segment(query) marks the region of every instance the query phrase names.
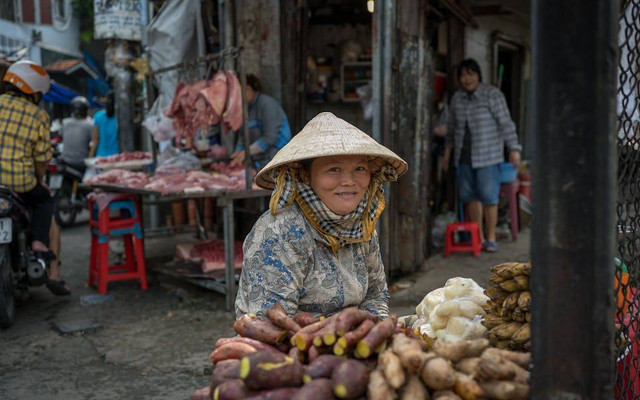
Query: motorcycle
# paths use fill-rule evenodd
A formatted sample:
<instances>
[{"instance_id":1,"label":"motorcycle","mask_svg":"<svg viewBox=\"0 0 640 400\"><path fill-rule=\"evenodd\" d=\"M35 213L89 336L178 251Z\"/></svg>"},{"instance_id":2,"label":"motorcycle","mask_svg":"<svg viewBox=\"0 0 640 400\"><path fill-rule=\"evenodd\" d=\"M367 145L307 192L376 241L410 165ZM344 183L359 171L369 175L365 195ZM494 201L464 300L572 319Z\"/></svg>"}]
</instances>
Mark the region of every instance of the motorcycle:
<instances>
[{"instance_id":1,"label":"motorcycle","mask_svg":"<svg viewBox=\"0 0 640 400\"><path fill-rule=\"evenodd\" d=\"M62 227L69 227L74 224L77 214L87 207L87 197L88 191L81 189L80 186L85 172L72 167L64 162L61 157L63 143L58 139L54 139L52 142L54 150L54 156L48 166L47 175L47 182L54 198L54 217L57 223Z\"/></svg>"},{"instance_id":2,"label":"motorcycle","mask_svg":"<svg viewBox=\"0 0 640 400\"><path fill-rule=\"evenodd\" d=\"M41 286L47 282L47 276L48 262L35 256L30 248L31 238L30 228L32 220L30 208L12 190L7 187L0 185L0 328L9 328L15 320L15 309L16 299L25 299L28 295L28 286Z\"/></svg>"}]
</instances>

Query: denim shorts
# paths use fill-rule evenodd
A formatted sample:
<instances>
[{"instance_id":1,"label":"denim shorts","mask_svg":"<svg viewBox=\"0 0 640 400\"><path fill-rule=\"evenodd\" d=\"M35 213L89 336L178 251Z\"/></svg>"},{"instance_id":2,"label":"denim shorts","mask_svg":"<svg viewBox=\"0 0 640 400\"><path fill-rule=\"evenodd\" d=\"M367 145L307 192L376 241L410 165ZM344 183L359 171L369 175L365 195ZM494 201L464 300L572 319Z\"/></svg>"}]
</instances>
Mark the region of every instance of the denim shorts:
<instances>
[{"instance_id":1,"label":"denim shorts","mask_svg":"<svg viewBox=\"0 0 640 400\"><path fill-rule=\"evenodd\" d=\"M475 200L480 202L485 205L497 205L499 202L499 194L501 182L501 176L499 164L489 166L480 168L474 168L469 164L459 164L457 171L459 193L460 199L464 204Z\"/></svg>"}]
</instances>

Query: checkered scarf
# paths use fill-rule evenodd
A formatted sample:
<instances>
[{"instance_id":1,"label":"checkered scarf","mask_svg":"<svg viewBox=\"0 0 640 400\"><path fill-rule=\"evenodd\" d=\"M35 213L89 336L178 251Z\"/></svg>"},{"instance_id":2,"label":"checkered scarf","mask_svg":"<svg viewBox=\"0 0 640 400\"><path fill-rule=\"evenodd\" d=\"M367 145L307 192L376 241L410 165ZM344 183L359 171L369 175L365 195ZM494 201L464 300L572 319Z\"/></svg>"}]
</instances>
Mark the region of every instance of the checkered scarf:
<instances>
[{"instance_id":1,"label":"checkered scarf","mask_svg":"<svg viewBox=\"0 0 640 400\"><path fill-rule=\"evenodd\" d=\"M299 165L288 164L277 169L273 173L276 181L270 202L270 210L274 216L279 209L291 206L294 201L298 204L308 221L330 245L334 254L342 247L350 243L369 241L374 232L376 223L385 206L385 201L382 183L386 181L395 181L397 177L396 169L386 164L374 174L363 198L354 211L344 216L338 215L331 211L312 189L299 178Z\"/></svg>"}]
</instances>

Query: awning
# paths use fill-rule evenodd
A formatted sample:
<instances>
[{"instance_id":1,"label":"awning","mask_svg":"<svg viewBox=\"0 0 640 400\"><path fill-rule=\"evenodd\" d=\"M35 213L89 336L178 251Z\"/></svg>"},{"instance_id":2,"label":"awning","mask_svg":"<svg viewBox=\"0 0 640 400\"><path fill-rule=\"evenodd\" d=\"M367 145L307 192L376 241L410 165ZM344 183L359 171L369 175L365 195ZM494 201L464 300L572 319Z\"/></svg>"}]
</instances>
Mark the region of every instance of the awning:
<instances>
[{"instance_id":1,"label":"awning","mask_svg":"<svg viewBox=\"0 0 640 400\"><path fill-rule=\"evenodd\" d=\"M70 104L71 100L76 97L80 95L72 90L52 81L50 89L47 93L43 95L43 100L49 102L56 104ZM95 102L91 99L88 99L91 107L94 108L99 108L104 106L103 104Z\"/></svg>"},{"instance_id":2,"label":"awning","mask_svg":"<svg viewBox=\"0 0 640 400\"><path fill-rule=\"evenodd\" d=\"M52 64L44 67L51 74L57 74L73 75L81 77L89 77L94 79L99 77L98 73L88 66L83 60L77 59L67 59L63 60L57 61Z\"/></svg>"}]
</instances>

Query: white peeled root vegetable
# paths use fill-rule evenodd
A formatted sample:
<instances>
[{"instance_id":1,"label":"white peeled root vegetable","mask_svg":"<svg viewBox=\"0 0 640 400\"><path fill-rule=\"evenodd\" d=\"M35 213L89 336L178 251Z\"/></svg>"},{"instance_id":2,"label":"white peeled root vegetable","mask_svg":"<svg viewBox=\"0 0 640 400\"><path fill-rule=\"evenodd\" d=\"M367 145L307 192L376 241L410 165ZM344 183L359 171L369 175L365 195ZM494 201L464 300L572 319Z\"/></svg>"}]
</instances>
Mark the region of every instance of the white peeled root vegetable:
<instances>
[{"instance_id":1,"label":"white peeled root vegetable","mask_svg":"<svg viewBox=\"0 0 640 400\"><path fill-rule=\"evenodd\" d=\"M426 317L430 315L430 314L437 305L445 301L444 292L444 288L438 288L428 293L416 308L416 313L419 317L422 316Z\"/></svg>"},{"instance_id":2,"label":"white peeled root vegetable","mask_svg":"<svg viewBox=\"0 0 640 400\"><path fill-rule=\"evenodd\" d=\"M408 374L407 378L407 382L400 391L400 400L429 400L429 395L427 389L416 374Z\"/></svg>"},{"instance_id":3,"label":"white peeled root vegetable","mask_svg":"<svg viewBox=\"0 0 640 400\"><path fill-rule=\"evenodd\" d=\"M392 350L386 350L379 355L378 359L378 363L381 367L387 381L392 388L398 389L404 385L406 377L404 369L397 355Z\"/></svg>"},{"instance_id":4,"label":"white peeled root vegetable","mask_svg":"<svg viewBox=\"0 0 640 400\"><path fill-rule=\"evenodd\" d=\"M436 313L439 317L446 318L454 316L466 317L471 319L478 315L485 315L486 313L482 307L471 301L465 300L448 300L438 306Z\"/></svg>"},{"instance_id":5,"label":"white peeled root vegetable","mask_svg":"<svg viewBox=\"0 0 640 400\"><path fill-rule=\"evenodd\" d=\"M370 373L367 391L367 398L370 400L395 400L397 397L396 391L389 385L383 373L380 369L376 369Z\"/></svg>"},{"instance_id":6,"label":"white peeled root vegetable","mask_svg":"<svg viewBox=\"0 0 640 400\"><path fill-rule=\"evenodd\" d=\"M476 291L482 292L483 290L473 279L467 278L455 277L449 279L445 284L443 293L446 300L457 299L462 298Z\"/></svg>"}]
</instances>

